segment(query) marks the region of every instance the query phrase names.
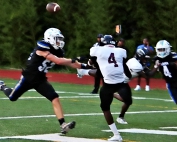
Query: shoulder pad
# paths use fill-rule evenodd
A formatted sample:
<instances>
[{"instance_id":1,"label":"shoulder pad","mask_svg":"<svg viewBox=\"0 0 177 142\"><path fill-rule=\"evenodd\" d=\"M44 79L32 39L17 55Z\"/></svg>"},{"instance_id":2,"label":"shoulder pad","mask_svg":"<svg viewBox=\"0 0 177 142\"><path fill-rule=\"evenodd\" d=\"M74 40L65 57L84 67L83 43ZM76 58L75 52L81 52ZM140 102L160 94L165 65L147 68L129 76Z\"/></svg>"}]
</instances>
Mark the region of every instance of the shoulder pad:
<instances>
[{"instance_id":1,"label":"shoulder pad","mask_svg":"<svg viewBox=\"0 0 177 142\"><path fill-rule=\"evenodd\" d=\"M172 57L173 59L177 59L177 53L176 52L172 52Z\"/></svg>"},{"instance_id":2,"label":"shoulder pad","mask_svg":"<svg viewBox=\"0 0 177 142\"><path fill-rule=\"evenodd\" d=\"M37 44L38 49L41 50L46 51L44 50L49 50L51 46L50 44L44 41L38 41Z\"/></svg>"}]
</instances>

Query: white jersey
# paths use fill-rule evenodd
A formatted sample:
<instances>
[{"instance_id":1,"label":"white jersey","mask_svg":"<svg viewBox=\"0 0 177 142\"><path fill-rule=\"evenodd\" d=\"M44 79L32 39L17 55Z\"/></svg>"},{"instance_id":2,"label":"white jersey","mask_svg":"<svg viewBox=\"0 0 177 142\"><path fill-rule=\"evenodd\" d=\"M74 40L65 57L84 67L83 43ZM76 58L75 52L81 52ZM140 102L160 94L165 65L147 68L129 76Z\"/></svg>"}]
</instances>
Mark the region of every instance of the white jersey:
<instances>
[{"instance_id":1,"label":"white jersey","mask_svg":"<svg viewBox=\"0 0 177 142\"><path fill-rule=\"evenodd\" d=\"M95 46L90 49L90 56L94 56L97 57L97 62L101 71L101 72L103 76L104 82L108 84L115 84L120 83L124 81L124 75L123 62L123 58L125 58L127 57L126 50L121 48L115 48L115 46L113 45L106 45L104 46Z\"/></svg>"},{"instance_id":2,"label":"white jersey","mask_svg":"<svg viewBox=\"0 0 177 142\"><path fill-rule=\"evenodd\" d=\"M137 77L138 76L138 72L142 71L143 69L143 67L140 63L136 58L132 58L128 60L127 63L126 63L131 73L132 77L131 79ZM130 80L124 73L125 81L124 82L126 83L130 81Z\"/></svg>"},{"instance_id":3,"label":"white jersey","mask_svg":"<svg viewBox=\"0 0 177 142\"><path fill-rule=\"evenodd\" d=\"M99 43L97 42L92 46L99 46Z\"/></svg>"}]
</instances>

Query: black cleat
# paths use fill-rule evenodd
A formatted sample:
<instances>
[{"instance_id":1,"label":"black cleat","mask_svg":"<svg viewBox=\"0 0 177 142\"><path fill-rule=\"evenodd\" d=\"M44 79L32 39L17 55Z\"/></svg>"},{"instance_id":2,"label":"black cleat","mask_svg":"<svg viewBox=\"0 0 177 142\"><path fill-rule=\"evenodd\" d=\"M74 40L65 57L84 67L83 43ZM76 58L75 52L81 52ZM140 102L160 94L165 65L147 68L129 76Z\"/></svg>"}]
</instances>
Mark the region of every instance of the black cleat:
<instances>
[{"instance_id":1,"label":"black cleat","mask_svg":"<svg viewBox=\"0 0 177 142\"><path fill-rule=\"evenodd\" d=\"M3 88L5 85L4 81L0 80L0 90L3 91Z\"/></svg>"},{"instance_id":2,"label":"black cleat","mask_svg":"<svg viewBox=\"0 0 177 142\"><path fill-rule=\"evenodd\" d=\"M64 134L68 133L69 130L75 128L76 122L74 121L67 123L64 122L61 126L61 133Z\"/></svg>"}]
</instances>

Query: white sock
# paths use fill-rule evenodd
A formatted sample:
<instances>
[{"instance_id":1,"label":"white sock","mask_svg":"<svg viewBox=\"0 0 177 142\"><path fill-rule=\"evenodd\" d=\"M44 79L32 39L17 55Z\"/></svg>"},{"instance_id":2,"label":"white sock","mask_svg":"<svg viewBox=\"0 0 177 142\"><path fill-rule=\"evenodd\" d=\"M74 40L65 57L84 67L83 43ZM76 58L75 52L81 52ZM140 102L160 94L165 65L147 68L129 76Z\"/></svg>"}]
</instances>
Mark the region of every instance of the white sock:
<instances>
[{"instance_id":1,"label":"white sock","mask_svg":"<svg viewBox=\"0 0 177 142\"><path fill-rule=\"evenodd\" d=\"M115 124L116 123L112 123L114 124L108 125L113 133L114 135L118 135L119 133Z\"/></svg>"},{"instance_id":2,"label":"white sock","mask_svg":"<svg viewBox=\"0 0 177 142\"><path fill-rule=\"evenodd\" d=\"M83 75L89 75L89 73L87 73L91 70L89 69L85 70L84 68L82 72L83 72Z\"/></svg>"}]
</instances>

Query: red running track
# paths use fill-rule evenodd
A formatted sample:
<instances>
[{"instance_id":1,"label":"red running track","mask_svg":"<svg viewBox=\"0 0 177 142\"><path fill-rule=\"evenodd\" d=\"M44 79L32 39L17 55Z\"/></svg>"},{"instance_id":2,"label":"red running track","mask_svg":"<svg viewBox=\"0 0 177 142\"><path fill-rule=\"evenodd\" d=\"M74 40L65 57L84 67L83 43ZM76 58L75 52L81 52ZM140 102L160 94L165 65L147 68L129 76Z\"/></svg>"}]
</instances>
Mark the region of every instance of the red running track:
<instances>
[{"instance_id":1,"label":"red running track","mask_svg":"<svg viewBox=\"0 0 177 142\"><path fill-rule=\"evenodd\" d=\"M94 80L93 77L89 76L84 76L81 80L79 77L78 79L76 74L60 73L49 72L47 75L49 81L54 82L64 83L79 84L84 84L93 85ZM19 79L21 74L21 70L2 70L1 68L0 73L0 80L3 80L3 78L8 78L17 80ZM165 81L162 79L156 79L152 78L150 81L150 88L153 89L166 89ZM129 83L132 89L133 88L136 86L137 80L136 78L132 80ZM143 78L141 84L142 88L146 87L145 86L145 81Z\"/></svg>"}]
</instances>

